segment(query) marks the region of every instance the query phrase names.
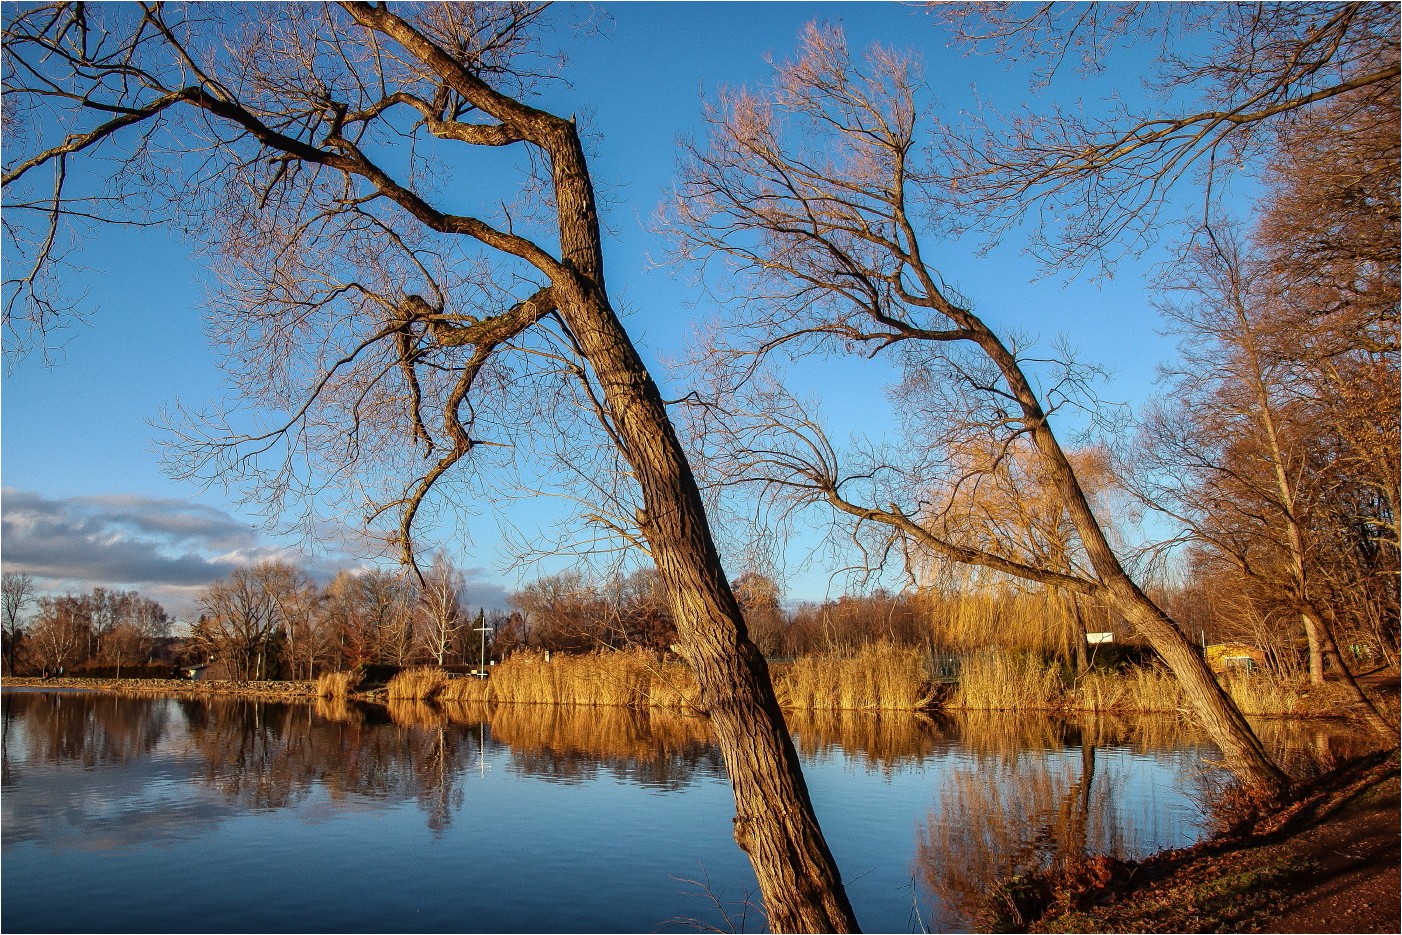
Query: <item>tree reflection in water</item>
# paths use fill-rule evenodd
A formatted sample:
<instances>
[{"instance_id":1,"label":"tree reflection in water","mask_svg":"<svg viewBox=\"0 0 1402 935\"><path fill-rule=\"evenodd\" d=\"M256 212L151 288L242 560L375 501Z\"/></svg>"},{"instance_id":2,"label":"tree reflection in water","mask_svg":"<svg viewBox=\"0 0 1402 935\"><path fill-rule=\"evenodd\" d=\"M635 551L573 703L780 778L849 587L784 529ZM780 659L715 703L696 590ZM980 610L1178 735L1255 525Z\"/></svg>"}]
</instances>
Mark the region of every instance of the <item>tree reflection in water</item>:
<instances>
[{"instance_id":1,"label":"tree reflection in water","mask_svg":"<svg viewBox=\"0 0 1402 935\"><path fill-rule=\"evenodd\" d=\"M334 802L358 797L415 802L435 835L445 831L462 808L466 778L504 750L510 773L560 783L582 783L602 776L670 792L726 774L704 719L661 709L516 705L434 705L396 702L387 708L332 701L303 705L233 698L158 698L92 694L6 691L4 702L4 785L23 783L26 764L74 763L89 768L147 757L159 747L195 755L195 776L235 805L258 810L292 808L319 789ZM817 764L839 752L888 778L908 768L943 761L936 802L918 833L917 873L935 894L969 916L992 882L1035 867L1053 869L1087 855L1122 853L1135 834L1114 773L1097 762L1097 748L1150 757L1202 744L1199 734L1181 719L1092 719L1081 725L1058 718L964 714L955 716L790 712L787 717L805 761ZM1318 759L1348 752L1353 735L1291 729L1261 731L1279 761Z\"/></svg>"},{"instance_id":2,"label":"tree reflection in water","mask_svg":"<svg viewBox=\"0 0 1402 935\"><path fill-rule=\"evenodd\" d=\"M22 743L25 757L34 762L76 762L88 769L102 764L117 764L148 755L166 734L170 712L166 706L131 705L119 696L82 692L24 692L6 691L1 695L5 733L3 740L5 784L10 782L12 743ZM11 725L22 720L26 725L22 738L11 736Z\"/></svg>"},{"instance_id":3,"label":"tree reflection in water","mask_svg":"<svg viewBox=\"0 0 1402 935\"><path fill-rule=\"evenodd\" d=\"M945 777L936 806L918 833L916 865L921 877L945 906L969 923L987 926L996 915L1017 917L1004 885L1036 870L1056 875L1095 855L1128 856L1127 831L1118 803L1121 795L1119 775L1096 775L1096 746L1108 743L1124 744L1126 737L1104 722L1092 721L1084 730L1058 719L982 716L961 718L959 729L972 756L957 764Z\"/></svg>"},{"instance_id":4,"label":"tree reflection in water","mask_svg":"<svg viewBox=\"0 0 1402 935\"><path fill-rule=\"evenodd\" d=\"M1078 721L1024 714L965 712L944 721L949 743L958 748L957 762L943 775L934 806L917 834L915 872L944 905L966 928L1021 924L1016 903L1017 882L1036 870L1055 880L1076 876L1090 858L1138 859L1155 849L1156 829L1139 827L1136 822L1162 820L1163 816L1135 806L1122 752L1143 760L1201 747L1202 770L1181 775L1180 781L1195 786L1196 822L1203 827L1213 824L1215 799L1230 774L1210 768L1216 755L1199 731L1183 718L1120 718L1102 715ZM1366 750L1371 742L1352 728L1316 725L1305 731L1298 722L1264 722L1257 728L1274 759L1300 773Z\"/></svg>"},{"instance_id":5,"label":"tree reflection in water","mask_svg":"<svg viewBox=\"0 0 1402 935\"><path fill-rule=\"evenodd\" d=\"M306 705L237 698L127 698L114 695L6 692L5 696L5 784L22 779L23 762L76 762L88 767L148 753L164 740L197 755L197 777L236 805L258 811L296 806L319 787L335 802L355 797L416 801L434 832L445 831L463 800L462 779L481 764L489 748L507 748L511 773L558 782L583 781L607 774L633 783L668 790L682 789L700 777L724 777L724 767L703 720L666 711L536 706L435 706L414 702L392 702L386 709L330 700ZM23 749L20 765L12 763L11 752Z\"/></svg>"}]
</instances>

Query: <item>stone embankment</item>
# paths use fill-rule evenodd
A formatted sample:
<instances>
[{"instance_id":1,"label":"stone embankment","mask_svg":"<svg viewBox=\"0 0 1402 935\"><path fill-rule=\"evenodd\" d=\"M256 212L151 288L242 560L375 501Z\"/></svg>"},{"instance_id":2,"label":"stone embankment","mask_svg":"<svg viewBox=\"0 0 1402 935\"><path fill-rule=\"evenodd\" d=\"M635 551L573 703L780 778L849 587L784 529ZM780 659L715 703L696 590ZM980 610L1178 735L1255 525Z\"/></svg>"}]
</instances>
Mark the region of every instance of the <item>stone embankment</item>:
<instances>
[{"instance_id":1,"label":"stone embankment","mask_svg":"<svg viewBox=\"0 0 1402 935\"><path fill-rule=\"evenodd\" d=\"M0 680L0 687L33 687L51 690L74 689L121 693L242 696L272 699L305 701L315 698L314 683L305 681L256 681L161 679L126 679L69 677L41 678L16 678L7 676Z\"/></svg>"}]
</instances>

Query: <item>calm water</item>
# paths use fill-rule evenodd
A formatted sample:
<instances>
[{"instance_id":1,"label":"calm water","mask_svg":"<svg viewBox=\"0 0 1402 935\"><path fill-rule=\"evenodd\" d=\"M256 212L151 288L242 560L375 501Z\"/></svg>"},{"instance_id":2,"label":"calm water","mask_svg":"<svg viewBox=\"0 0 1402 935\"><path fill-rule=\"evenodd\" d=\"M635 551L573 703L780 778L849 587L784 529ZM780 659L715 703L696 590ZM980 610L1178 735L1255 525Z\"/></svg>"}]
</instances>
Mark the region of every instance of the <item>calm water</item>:
<instances>
[{"instance_id":1,"label":"calm water","mask_svg":"<svg viewBox=\"0 0 1402 935\"><path fill-rule=\"evenodd\" d=\"M439 711L423 705L379 709L18 691L3 693L3 861L0 865L0 925L6 931L134 932L640 932L761 927L749 864L729 835L733 808L723 766L700 720L613 710L518 708ZM1202 791L1219 777L1212 748L1177 723L1158 721L1071 723L1044 719L852 717L793 721L815 805L867 931L960 931L989 880L1020 866L1086 850L1133 857L1189 843L1200 835ZM1328 745L1337 739L1296 733L1272 739L1277 746Z\"/></svg>"}]
</instances>

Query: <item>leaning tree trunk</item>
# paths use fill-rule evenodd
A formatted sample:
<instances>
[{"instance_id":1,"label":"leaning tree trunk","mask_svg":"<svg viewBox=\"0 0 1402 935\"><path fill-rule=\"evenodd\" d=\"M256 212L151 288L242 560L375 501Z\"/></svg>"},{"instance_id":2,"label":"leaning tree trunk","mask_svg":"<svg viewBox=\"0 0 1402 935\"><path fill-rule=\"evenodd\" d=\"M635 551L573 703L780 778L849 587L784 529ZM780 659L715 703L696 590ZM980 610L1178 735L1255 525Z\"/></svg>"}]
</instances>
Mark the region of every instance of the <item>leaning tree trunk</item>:
<instances>
[{"instance_id":1,"label":"leaning tree trunk","mask_svg":"<svg viewBox=\"0 0 1402 935\"><path fill-rule=\"evenodd\" d=\"M603 285L601 247L592 191L574 124L561 121L541 130L552 158L563 253L572 274L551 279L558 310L598 378L607 414L640 487L644 505L638 520L669 598L683 654L697 674L702 701L728 770L736 803L735 836L754 868L771 929L777 932L846 932L859 930L836 865L817 822L793 743L776 699L763 656L749 638L738 602L733 596L712 537L697 484L658 389L610 304Z\"/></svg>"},{"instance_id":2,"label":"leaning tree trunk","mask_svg":"<svg viewBox=\"0 0 1402 935\"><path fill-rule=\"evenodd\" d=\"M1067 508L1082 536L1087 553L1113 607L1142 635L1174 674L1205 730L1223 753L1228 765L1245 783L1275 796L1288 790L1289 780L1267 753L1243 714L1218 682L1204 658L1176 622L1144 594L1124 570L1108 544L1077 484L1074 496L1068 496Z\"/></svg>"},{"instance_id":3,"label":"leaning tree trunk","mask_svg":"<svg viewBox=\"0 0 1402 935\"><path fill-rule=\"evenodd\" d=\"M1339 649L1330 624L1321 613L1311 607L1302 611L1301 615L1307 627L1318 642L1320 656L1330 660L1338 672L1339 682L1371 732L1390 746L1396 746L1398 739L1398 726L1382 715L1357 681ZM1323 684L1323 675L1321 666L1320 680L1317 684Z\"/></svg>"},{"instance_id":4,"label":"leaning tree trunk","mask_svg":"<svg viewBox=\"0 0 1402 935\"><path fill-rule=\"evenodd\" d=\"M1290 787L1288 778L1266 752L1244 716L1216 680L1207 664L1175 621L1146 596L1125 571L1088 502L1074 470L1050 426L1047 415L1014 355L976 315L960 310L957 322L975 334L974 340L998 368L1021 409L1023 420L1048 472L1110 604L1152 646L1174 674L1208 734L1224 754L1229 767L1247 784L1273 796L1284 792Z\"/></svg>"},{"instance_id":5,"label":"leaning tree trunk","mask_svg":"<svg viewBox=\"0 0 1402 935\"><path fill-rule=\"evenodd\" d=\"M776 699L763 656L749 638L739 606L730 589L712 539L699 491L656 387L605 299L595 294L561 302L561 311L599 377L611 415L643 493L644 509L638 519L670 601L683 655L697 673L702 701L726 764L736 801L735 838L752 863L773 932L856 932L856 919L815 816L792 741Z\"/></svg>"},{"instance_id":6,"label":"leaning tree trunk","mask_svg":"<svg viewBox=\"0 0 1402 935\"><path fill-rule=\"evenodd\" d=\"M659 391L607 299L600 224L585 155L574 123L502 95L383 5L349 2L342 5L358 22L389 35L451 85L454 91L501 122L501 126L464 129L470 141L492 146L525 139L549 159L559 239L559 259L513 235L471 223L464 230L535 265L550 281L550 299L594 373L600 388L603 421L634 473L644 502L638 521L670 600L683 653L697 673L703 703L727 767L736 800L735 837L752 862L773 931L856 932L856 921L834 861L816 821L800 767L761 654L751 642L712 539L700 493Z\"/></svg>"}]
</instances>

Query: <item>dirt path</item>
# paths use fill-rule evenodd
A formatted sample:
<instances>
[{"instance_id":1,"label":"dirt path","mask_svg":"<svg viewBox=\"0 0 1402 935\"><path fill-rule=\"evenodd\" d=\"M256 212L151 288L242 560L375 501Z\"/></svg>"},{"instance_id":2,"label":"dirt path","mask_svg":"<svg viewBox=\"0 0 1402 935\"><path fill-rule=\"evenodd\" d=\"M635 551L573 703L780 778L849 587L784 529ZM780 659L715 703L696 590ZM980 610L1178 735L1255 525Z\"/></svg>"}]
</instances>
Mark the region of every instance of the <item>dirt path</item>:
<instances>
[{"instance_id":1,"label":"dirt path","mask_svg":"<svg viewBox=\"0 0 1402 935\"><path fill-rule=\"evenodd\" d=\"M1396 933L1402 930L1398 901L1402 900L1402 876L1399 872L1399 786L1395 772L1392 778L1324 822L1301 833L1279 847L1284 858L1315 869L1301 874L1295 894L1282 893L1281 913L1266 921L1257 931L1276 933Z\"/></svg>"}]
</instances>

